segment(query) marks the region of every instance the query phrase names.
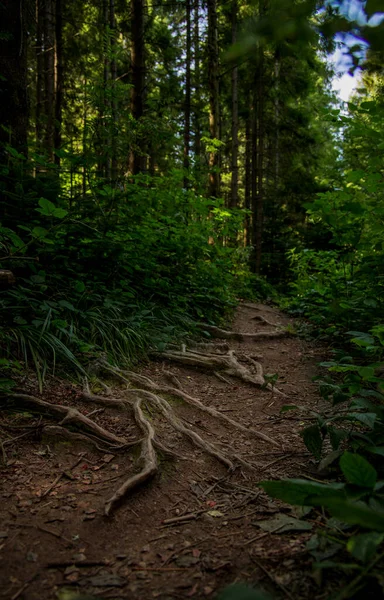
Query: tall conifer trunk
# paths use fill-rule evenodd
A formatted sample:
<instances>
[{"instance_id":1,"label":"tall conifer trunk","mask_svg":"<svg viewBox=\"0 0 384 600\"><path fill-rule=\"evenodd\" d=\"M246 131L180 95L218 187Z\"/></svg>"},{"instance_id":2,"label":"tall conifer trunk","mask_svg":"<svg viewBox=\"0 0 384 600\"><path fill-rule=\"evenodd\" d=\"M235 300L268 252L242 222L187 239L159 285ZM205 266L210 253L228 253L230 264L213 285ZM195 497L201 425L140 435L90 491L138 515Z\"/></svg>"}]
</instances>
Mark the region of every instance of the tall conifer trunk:
<instances>
[{"instance_id":1,"label":"tall conifer trunk","mask_svg":"<svg viewBox=\"0 0 384 600\"><path fill-rule=\"evenodd\" d=\"M36 0L36 98L35 119L36 147L37 151L41 151L43 136L42 118L43 110L44 86L44 48L43 44L44 34L44 27L43 23L44 19L44 12L42 6L43 0Z\"/></svg>"},{"instance_id":2,"label":"tall conifer trunk","mask_svg":"<svg viewBox=\"0 0 384 600\"><path fill-rule=\"evenodd\" d=\"M199 0L194 0L194 30L193 34L194 39L193 43L194 49L194 111L193 115L194 129L194 150L195 160L199 165L201 154L201 132L200 128L201 110L200 83L200 14L199 9L200 7Z\"/></svg>"},{"instance_id":3,"label":"tall conifer trunk","mask_svg":"<svg viewBox=\"0 0 384 600\"><path fill-rule=\"evenodd\" d=\"M244 188L245 208L249 211L246 215L245 220L245 243L248 248L251 244L251 218L250 213L252 204L251 203L251 192L252 170L251 152L252 142L252 112L246 117L245 130L245 173Z\"/></svg>"},{"instance_id":4,"label":"tall conifer trunk","mask_svg":"<svg viewBox=\"0 0 384 600\"><path fill-rule=\"evenodd\" d=\"M49 160L53 161L54 156L55 124L55 86L56 82L55 58L55 4L54 0L44 0L44 70L44 86L45 90L44 99L44 119L45 125L44 146L44 150Z\"/></svg>"},{"instance_id":5,"label":"tall conifer trunk","mask_svg":"<svg viewBox=\"0 0 384 600\"><path fill-rule=\"evenodd\" d=\"M132 84L131 109L133 117L137 124L143 116L144 112L145 74L144 25L144 0L131 0L131 56ZM138 151L132 151L130 160L132 173L136 174L146 169L146 158L143 154L144 148L141 147L140 139L137 139L137 145L139 146Z\"/></svg>"},{"instance_id":6,"label":"tall conifer trunk","mask_svg":"<svg viewBox=\"0 0 384 600\"><path fill-rule=\"evenodd\" d=\"M236 65L232 68L231 79L232 109L231 146L231 190L229 206L232 208L236 207L238 203L238 153L239 145L238 130L239 126L238 111L238 69ZM232 0L231 22L232 36L232 44L235 44L237 40L237 15L238 9L237 0Z\"/></svg>"},{"instance_id":7,"label":"tall conifer trunk","mask_svg":"<svg viewBox=\"0 0 384 600\"><path fill-rule=\"evenodd\" d=\"M191 106L191 0L186 0L186 54L185 77L185 96L184 119L184 147L183 166L185 171L184 180L184 188L189 187L189 182L188 173L190 165L190 136Z\"/></svg>"},{"instance_id":8,"label":"tall conifer trunk","mask_svg":"<svg viewBox=\"0 0 384 600\"><path fill-rule=\"evenodd\" d=\"M219 117L219 70L218 41L217 18L217 7L216 0L207 0L208 16L208 69L209 91L209 102L210 112L209 117L210 133L211 139L219 139ZM219 148L209 154L209 196L215 197L219 197L220 193L220 176L219 171L220 159Z\"/></svg>"},{"instance_id":9,"label":"tall conifer trunk","mask_svg":"<svg viewBox=\"0 0 384 600\"><path fill-rule=\"evenodd\" d=\"M116 142L117 138L117 103L115 85L117 77L116 50L116 29L115 6L115 0L110 0L109 5L109 25L111 33L111 62L110 66L111 72L112 93L111 106L111 176L114 181L117 177L118 166L117 163L117 146Z\"/></svg>"},{"instance_id":10,"label":"tall conifer trunk","mask_svg":"<svg viewBox=\"0 0 384 600\"><path fill-rule=\"evenodd\" d=\"M103 46L103 61L104 65L103 72L103 123L102 128L103 134L102 145L103 153L106 159L104 171L105 177L109 180L111 177L111 157L110 116L110 108L111 106L109 94L110 68L110 38L109 29L110 25L109 16L109 4L108 0L103 0L102 8L103 14L103 29L104 33Z\"/></svg>"},{"instance_id":11,"label":"tall conifer trunk","mask_svg":"<svg viewBox=\"0 0 384 600\"><path fill-rule=\"evenodd\" d=\"M264 135L265 131L264 124L264 58L263 49L259 48L259 54L257 83L255 92L256 96L255 107L255 120L257 124L256 143L257 147L254 166L255 170L254 174L254 178L256 185L256 193L254 196L254 206L253 204L254 220L254 269L256 273L260 273L261 269L262 251L263 221L264 187Z\"/></svg>"},{"instance_id":12,"label":"tall conifer trunk","mask_svg":"<svg viewBox=\"0 0 384 600\"><path fill-rule=\"evenodd\" d=\"M55 61L56 65L55 115L54 134L54 145L55 149L59 149L61 145L62 110L63 96L63 20L63 16L62 12L63 8L62 0L56 0L56 21L55 25L56 41L56 57ZM55 160L56 164L60 165L60 157L55 154Z\"/></svg>"}]
</instances>

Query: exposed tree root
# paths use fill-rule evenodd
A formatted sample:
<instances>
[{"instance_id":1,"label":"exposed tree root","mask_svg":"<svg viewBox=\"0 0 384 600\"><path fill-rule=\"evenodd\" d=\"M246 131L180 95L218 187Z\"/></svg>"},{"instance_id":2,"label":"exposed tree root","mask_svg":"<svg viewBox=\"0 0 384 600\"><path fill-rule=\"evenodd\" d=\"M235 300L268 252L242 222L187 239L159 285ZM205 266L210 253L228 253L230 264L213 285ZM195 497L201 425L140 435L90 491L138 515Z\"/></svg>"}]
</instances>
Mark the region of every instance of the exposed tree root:
<instances>
[{"instance_id":1,"label":"exposed tree root","mask_svg":"<svg viewBox=\"0 0 384 600\"><path fill-rule=\"evenodd\" d=\"M119 437L96 424L96 423L81 413L75 408L53 404L44 401L31 395L18 393L8 393L6 397L28 406L37 409L41 412L50 414L57 418L61 419L59 425L71 423L81 427L84 427L99 440L104 440L119 446L126 446L127 440Z\"/></svg>"},{"instance_id":2,"label":"exposed tree root","mask_svg":"<svg viewBox=\"0 0 384 600\"><path fill-rule=\"evenodd\" d=\"M95 438L90 434L85 435L80 433L76 433L68 430L64 427L47 425L42 430L43 435L54 437L56 439L65 439L70 441L84 443L93 445L98 451L102 452L114 450L115 451L128 448L126 447L137 445L141 441L140 439L127 443L122 446L117 446L99 438Z\"/></svg>"},{"instance_id":3,"label":"exposed tree root","mask_svg":"<svg viewBox=\"0 0 384 600\"><path fill-rule=\"evenodd\" d=\"M280 444L268 436L252 428L247 427L229 417L225 414L212 407L205 405L198 399L191 396L182 390L157 384L150 379L146 377L133 372L122 371L118 368L105 365L105 368L129 385L133 382L141 386L145 389L161 394L170 394L183 400L194 407L226 422L237 429L249 434L250 433L259 438L276 446L280 447Z\"/></svg>"},{"instance_id":4,"label":"exposed tree root","mask_svg":"<svg viewBox=\"0 0 384 600\"><path fill-rule=\"evenodd\" d=\"M272 322L260 315L255 315L257 316L252 317L252 320L255 320L263 324L264 325L268 325L273 327L277 327L279 325L277 324Z\"/></svg>"},{"instance_id":5,"label":"exposed tree root","mask_svg":"<svg viewBox=\"0 0 384 600\"><path fill-rule=\"evenodd\" d=\"M126 494L149 480L158 472L158 464L156 452L154 446L155 431L152 425L146 418L141 408L142 403L142 399L138 398L134 405L135 420L142 430L145 436L142 442L141 458L144 464L142 470L137 474L127 479L122 486L120 486L110 499L106 501L105 508L105 515L109 516L112 510Z\"/></svg>"},{"instance_id":6,"label":"exposed tree root","mask_svg":"<svg viewBox=\"0 0 384 600\"><path fill-rule=\"evenodd\" d=\"M254 333L242 333L231 331L224 330L215 326L203 324L197 324L198 328L208 332L212 337L220 339L232 339L238 341L258 340L267 339L274 339L286 337L291 334L285 329L277 330L268 332L266 331Z\"/></svg>"},{"instance_id":7,"label":"exposed tree root","mask_svg":"<svg viewBox=\"0 0 384 600\"><path fill-rule=\"evenodd\" d=\"M42 430L45 434L82 443L91 443L99 451L123 450L141 444L140 471L129 475L125 481L105 502L105 515L109 516L124 497L153 478L159 470L158 451L177 460L194 460L170 449L159 437L154 423L159 417L176 431L187 438L206 454L214 458L231 471L239 465L251 470L258 466L247 461L228 445L217 445L205 439L180 417L166 398L170 396L181 399L190 406L226 423L235 429L254 436L274 446L281 447L276 440L255 429L250 428L185 392L180 382L174 374L163 367L163 374L171 384L158 384L148 377L112 366L103 357L92 365L93 374L99 376L102 372L111 374L125 383L116 396L111 388L99 380L105 395L93 394L86 379L82 399L108 408L132 411L137 426L142 433L142 438L133 440L118 436L99 425L92 419L75 408L50 403L28 394L12 393L6 395L7 407L12 402L19 403L56 419L59 425L45 425ZM227 343L204 342L198 343L191 341L188 350L185 344L180 350L175 347L161 353L155 353L156 357L186 365L208 369L228 385L232 383L226 377L234 377L254 386L279 392L266 381L258 355L236 354ZM208 331L213 338L233 339L241 341L280 338L289 334L286 330L278 329L251 334L231 332L210 325L200 324L200 328ZM78 433L65 428L69 423L83 430ZM272 323L258 315L258 321L275 327Z\"/></svg>"}]
</instances>

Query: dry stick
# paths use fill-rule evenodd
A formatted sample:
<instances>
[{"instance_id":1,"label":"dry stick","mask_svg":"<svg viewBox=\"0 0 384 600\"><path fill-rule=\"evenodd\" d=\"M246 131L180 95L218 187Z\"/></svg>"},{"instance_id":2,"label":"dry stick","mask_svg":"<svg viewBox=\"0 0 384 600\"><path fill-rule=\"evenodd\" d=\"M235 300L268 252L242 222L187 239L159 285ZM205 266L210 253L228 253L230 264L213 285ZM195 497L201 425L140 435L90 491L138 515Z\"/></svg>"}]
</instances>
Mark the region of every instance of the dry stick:
<instances>
[{"instance_id":1,"label":"dry stick","mask_svg":"<svg viewBox=\"0 0 384 600\"><path fill-rule=\"evenodd\" d=\"M152 478L158 472L158 463L153 441L155 436L155 431L150 422L146 419L141 407L142 403L142 399L138 398L134 405L134 414L137 423L143 432L145 436L142 442L142 451L141 456L144 462L143 468L139 473L128 478L124 483L105 504L105 515L109 516L112 510L119 501L130 491Z\"/></svg>"},{"instance_id":2,"label":"dry stick","mask_svg":"<svg viewBox=\"0 0 384 600\"><path fill-rule=\"evenodd\" d=\"M192 520L196 518L200 515L207 512L211 509L201 509L203 510L199 510L180 516L163 520L162 523L163 526L171 525L177 523L183 523L181 522Z\"/></svg>"},{"instance_id":3,"label":"dry stick","mask_svg":"<svg viewBox=\"0 0 384 600\"><path fill-rule=\"evenodd\" d=\"M101 427L81 413L76 409L71 407L54 404L49 403L30 395L17 393L12 393L7 396L16 400L20 400L28 405L31 405L35 408L42 409L56 417L61 418L60 425L63 425L70 422L79 425L83 425L99 438L121 445L125 444L126 440L117 436Z\"/></svg>"},{"instance_id":4,"label":"dry stick","mask_svg":"<svg viewBox=\"0 0 384 600\"><path fill-rule=\"evenodd\" d=\"M252 428L248 428L214 408L205 405L199 400L182 391L171 387L158 385L148 378L131 372L121 372L117 368L107 368L125 382L129 384L132 382L142 385L146 388L155 392L171 394L184 400L188 403L204 412L210 414L215 417L225 421L234 427L249 434L250 433L278 447L282 447L280 444L268 436ZM124 376L125 373L127 377Z\"/></svg>"}]
</instances>

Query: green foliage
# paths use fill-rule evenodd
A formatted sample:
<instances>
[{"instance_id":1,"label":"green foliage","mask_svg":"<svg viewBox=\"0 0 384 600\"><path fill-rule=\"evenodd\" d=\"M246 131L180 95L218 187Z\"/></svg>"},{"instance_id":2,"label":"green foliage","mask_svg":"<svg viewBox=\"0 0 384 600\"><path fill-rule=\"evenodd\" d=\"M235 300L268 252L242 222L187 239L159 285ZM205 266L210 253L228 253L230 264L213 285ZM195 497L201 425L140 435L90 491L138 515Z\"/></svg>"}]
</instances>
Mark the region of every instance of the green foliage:
<instances>
[{"instance_id":1,"label":"green foliage","mask_svg":"<svg viewBox=\"0 0 384 600\"><path fill-rule=\"evenodd\" d=\"M17 280L16 286L0 292L0 312L2 321L0 344L6 356L34 367L38 374L41 387L47 370L58 364L73 368L81 373L85 362L102 351L111 361L132 364L145 355L149 348L161 349L183 333L193 331L193 320L213 322L221 319L232 310L239 295L251 298L260 297L272 289L260 279L250 274L247 265L247 253L237 248L222 245L223 236L235 236L244 219L241 211L227 211L220 200L207 199L181 187L182 173L176 172L168 179L141 175L118 186L93 178L91 186L74 198L72 189L67 187L66 164L70 167L79 159L73 155L65 155L61 174L32 178L19 174L16 189L12 194L16 201L28 201L14 230L4 211L4 223L0 225L1 265L11 260ZM52 176L60 178L53 187Z\"/></svg>"}]
</instances>

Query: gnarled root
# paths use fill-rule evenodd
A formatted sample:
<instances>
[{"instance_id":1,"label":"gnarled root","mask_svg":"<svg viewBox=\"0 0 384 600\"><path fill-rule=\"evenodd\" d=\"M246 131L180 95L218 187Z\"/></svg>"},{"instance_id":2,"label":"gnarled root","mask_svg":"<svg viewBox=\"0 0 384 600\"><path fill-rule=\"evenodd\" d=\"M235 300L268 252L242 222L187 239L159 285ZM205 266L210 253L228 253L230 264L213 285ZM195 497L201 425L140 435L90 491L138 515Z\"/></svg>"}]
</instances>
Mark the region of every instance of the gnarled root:
<instances>
[{"instance_id":1,"label":"gnarled root","mask_svg":"<svg viewBox=\"0 0 384 600\"><path fill-rule=\"evenodd\" d=\"M159 394L163 393L172 395L181 399L196 408L226 422L237 429L249 434L249 433L263 440L276 446L280 447L280 444L268 436L252 428L247 427L229 417L225 414L212 407L205 405L198 399L191 396L182 390L166 386L158 385L150 379L144 376L131 372L121 371L120 369L106 365L106 369L128 384L132 382L146 389Z\"/></svg>"},{"instance_id":2,"label":"gnarled root","mask_svg":"<svg viewBox=\"0 0 384 600\"><path fill-rule=\"evenodd\" d=\"M98 425L75 408L49 403L28 394L14 393L8 393L7 398L15 400L32 408L38 409L41 412L49 414L60 419L59 425L70 423L83 427L97 439L106 441L120 447L126 445L127 441L123 438L117 436Z\"/></svg>"},{"instance_id":3,"label":"gnarled root","mask_svg":"<svg viewBox=\"0 0 384 600\"><path fill-rule=\"evenodd\" d=\"M198 323L197 326L200 329L205 331L209 333L212 337L220 339L232 339L238 341L258 340L267 339L273 339L286 337L291 334L285 329L276 329L272 331L265 331L254 333L241 333L232 331L224 330L215 326L209 325L202 323Z\"/></svg>"},{"instance_id":4,"label":"gnarled root","mask_svg":"<svg viewBox=\"0 0 384 600\"><path fill-rule=\"evenodd\" d=\"M154 446L155 431L152 425L145 417L141 407L143 400L139 397L134 404L134 411L136 422L142 430L145 436L142 442L141 458L144 463L142 470L125 481L105 504L105 515L109 516L114 507L126 494L144 483L153 477L158 472L158 464L156 452Z\"/></svg>"}]
</instances>

